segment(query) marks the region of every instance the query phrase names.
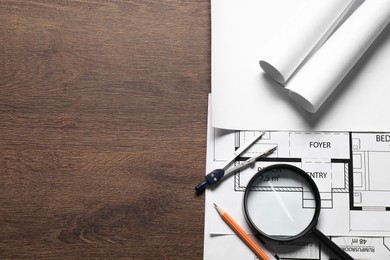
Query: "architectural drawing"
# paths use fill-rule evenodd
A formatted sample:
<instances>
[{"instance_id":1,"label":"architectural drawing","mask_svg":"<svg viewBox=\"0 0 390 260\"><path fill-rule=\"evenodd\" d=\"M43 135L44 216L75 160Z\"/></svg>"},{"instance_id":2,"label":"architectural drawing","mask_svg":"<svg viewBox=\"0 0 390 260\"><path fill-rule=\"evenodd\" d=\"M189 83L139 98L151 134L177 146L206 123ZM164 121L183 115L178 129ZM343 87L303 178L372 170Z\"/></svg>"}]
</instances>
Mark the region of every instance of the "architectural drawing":
<instances>
[{"instance_id":1,"label":"architectural drawing","mask_svg":"<svg viewBox=\"0 0 390 260\"><path fill-rule=\"evenodd\" d=\"M230 176L214 189L206 191L206 205L207 229L214 241L227 241L233 237L230 229L223 224L210 208L208 204L215 202L227 209L246 230L251 233L242 214L242 197L246 184L255 173L262 168L272 164L283 163L292 164L305 170L315 181L320 191L321 199L321 210L319 222L317 227L356 259L390 259L390 177L390 137L390 133L317 132L274 131L268 131L258 142L236 159L237 164L272 146L277 145L277 150L269 156L258 160L253 167L247 168ZM250 131L231 131L214 129L210 141L208 149L208 169L214 169L225 160L229 154L257 133ZM289 242L279 242L267 241L270 252L277 252L275 259L332 259L328 252L314 239L306 239ZM311 206L310 199L303 202L303 206Z\"/></svg>"}]
</instances>

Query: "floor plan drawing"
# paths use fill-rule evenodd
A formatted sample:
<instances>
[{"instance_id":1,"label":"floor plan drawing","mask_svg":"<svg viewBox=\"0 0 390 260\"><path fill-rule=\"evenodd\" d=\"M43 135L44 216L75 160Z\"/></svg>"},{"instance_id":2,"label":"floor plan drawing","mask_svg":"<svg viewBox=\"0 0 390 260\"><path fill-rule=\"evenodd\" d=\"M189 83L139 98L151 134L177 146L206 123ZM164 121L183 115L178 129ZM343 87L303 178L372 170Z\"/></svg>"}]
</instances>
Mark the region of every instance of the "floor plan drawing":
<instances>
[{"instance_id":1,"label":"floor plan drawing","mask_svg":"<svg viewBox=\"0 0 390 260\"><path fill-rule=\"evenodd\" d=\"M309 132L287 131L266 131L263 137L236 159L235 164L241 163L247 159L273 146L277 146L276 151L267 157L261 158L252 166L236 172L213 189L207 191L206 202L207 231L212 236L214 241L228 241L233 239L232 231L222 223L211 207L213 202L226 208L237 221L251 234L251 230L246 223L242 213L242 199L247 183L256 172L269 165L282 163L294 165L304 170L315 182L320 191L321 201L321 210L319 222L317 227L356 259L390 259L390 180L389 176L390 164L390 133L360 132ZM258 133L251 131L233 131L213 129L210 139L208 150L208 170L215 169L235 150ZM277 252L274 259L334 259L320 243L310 240L301 240L287 243L269 242L270 252ZM310 200L303 201L303 207L311 205Z\"/></svg>"}]
</instances>

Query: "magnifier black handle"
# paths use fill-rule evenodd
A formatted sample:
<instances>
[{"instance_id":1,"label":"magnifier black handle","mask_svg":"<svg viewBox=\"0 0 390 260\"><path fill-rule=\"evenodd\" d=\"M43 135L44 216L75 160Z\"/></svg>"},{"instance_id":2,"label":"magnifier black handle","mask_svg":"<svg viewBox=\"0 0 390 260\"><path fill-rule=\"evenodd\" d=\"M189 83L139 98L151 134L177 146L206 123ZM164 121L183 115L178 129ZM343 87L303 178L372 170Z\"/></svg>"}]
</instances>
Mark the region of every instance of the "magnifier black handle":
<instances>
[{"instance_id":1,"label":"magnifier black handle","mask_svg":"<svg viewBox=\"0 0 390 260\"><path fill-rule=\"evenodd\" d=\"M315 228L314 228L312 232L313 235L317 237L320 242L324 244L341 260L354 260L352 257L343 250L336 244L330 239L323 234L322 232Z\"/></svg>"}]
</instances>

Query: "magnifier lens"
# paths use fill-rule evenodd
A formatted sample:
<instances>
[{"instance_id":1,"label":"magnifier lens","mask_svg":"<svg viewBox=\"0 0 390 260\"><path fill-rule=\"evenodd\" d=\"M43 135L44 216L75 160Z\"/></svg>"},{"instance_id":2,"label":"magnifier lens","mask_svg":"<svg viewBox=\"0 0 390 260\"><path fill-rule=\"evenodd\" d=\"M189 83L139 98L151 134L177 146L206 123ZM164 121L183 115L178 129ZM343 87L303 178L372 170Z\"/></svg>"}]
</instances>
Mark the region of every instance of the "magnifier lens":
<instances>
[{"instance_id":1,"label":"magnifier lens","mask_svg":"<svg viewBox=\"0 0 390 260\"><path fill-rule=\"evenodd\" d=\"M268 237L278 240L287 240L305 233L315 216L316 206L314 198L314 192L308 182L299 174L295 170L288 167L282 167L267 169L254 177L247 188L246 209L247 217L256 229Z\"/></svg>"}]
</instances>

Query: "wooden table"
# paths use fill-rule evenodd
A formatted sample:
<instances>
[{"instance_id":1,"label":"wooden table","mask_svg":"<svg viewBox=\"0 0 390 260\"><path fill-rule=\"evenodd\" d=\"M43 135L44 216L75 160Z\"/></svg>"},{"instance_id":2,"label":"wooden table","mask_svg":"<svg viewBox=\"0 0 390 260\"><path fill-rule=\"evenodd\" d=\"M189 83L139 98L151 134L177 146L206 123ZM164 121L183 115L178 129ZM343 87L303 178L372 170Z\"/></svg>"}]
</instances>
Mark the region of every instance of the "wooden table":
<instances>
[{"instance_id":1,"label":"wooden table","mask_svg":"<svg viewBox=\"0 0 390 260\"><path fill-rule=\"evenodd\" d=\"M0 259L203 259L204 196L196 197L193 188L203 177L205 170L207 111L207 100L210 89L210 4L208 0L169 0L165 1L141 0L1 0L0 5Z\"/></svg>"}]
</instances>

